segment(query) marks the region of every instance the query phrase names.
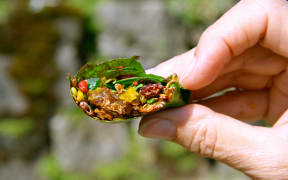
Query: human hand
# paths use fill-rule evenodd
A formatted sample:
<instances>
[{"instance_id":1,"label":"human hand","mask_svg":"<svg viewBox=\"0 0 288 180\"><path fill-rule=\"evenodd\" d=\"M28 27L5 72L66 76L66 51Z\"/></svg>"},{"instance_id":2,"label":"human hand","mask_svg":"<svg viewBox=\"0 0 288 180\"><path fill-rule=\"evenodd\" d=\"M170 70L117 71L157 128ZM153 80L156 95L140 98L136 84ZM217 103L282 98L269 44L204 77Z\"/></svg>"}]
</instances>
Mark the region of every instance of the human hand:
<instances>
[{"instance_id":1,"label":"human hand","mask_svg":"<svg viewBox=\"0 0 288 180\"><path fill-rule=\"evenodd\" d=\"M243 172L254 179L288 179L288 57L288 2L277 0L242 0L215 23L204 32L196 48L161 64L151 70L155 73L165 76L176 72L183 86L192 90L192 100L199 100L200 104L192 104L179 108L158 113L144 117L140 124L139 133L144 136L169 140L177 143L185 147L192 152L221 161ZM253 126L243 122L250 122L262 119L274 126L270 128ZM235 91L205 100L203 98L230 87L236 87Z\"/></svg>"}]
</instances>

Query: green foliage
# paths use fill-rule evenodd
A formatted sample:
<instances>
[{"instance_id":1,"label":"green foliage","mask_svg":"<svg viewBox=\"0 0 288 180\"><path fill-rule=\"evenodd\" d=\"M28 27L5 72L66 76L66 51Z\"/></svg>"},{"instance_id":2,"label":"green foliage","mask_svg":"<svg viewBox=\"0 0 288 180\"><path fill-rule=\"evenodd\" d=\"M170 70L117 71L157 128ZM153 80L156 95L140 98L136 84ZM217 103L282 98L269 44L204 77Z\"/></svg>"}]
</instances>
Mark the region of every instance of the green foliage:
<instances>
[{"instance_id":1,"label":"green foliage","mask_svg":"<svg viewBox=\"0 0 288 180\"><path fill-rule=\"evenodd\" d=\"M197 155L193 154L188 154L190 155L187 155L176 160L175 164L176 168L179 172L184 172L182 173L190 172L191 170L196 168L198 164L199 158Z\"/></svg>"},{"instance_id":2,"label":"green foliage","mask_svg":"<svg viewBox=\"0 0 288 180\"><path fill-rule=\"evenodd\" d=\"M70 5L74 7L78 7L82 12L88 15L92 15L92 13L94 13L96 9L95 10L96 6L96 4L101 0L65 0L65 3Z\"/></svg>"},{"instance_id":3,"label":"green foliage","mask_svg":"<svg viewBox=\"0 0 288 180\"><path fill-rule=\"evenodd\" d=\"M2 22L7 20L8 18L8 16L11 10L11 6L9 4L8 0L1 0L0 3L0 23L2 20Z\"/></svg>"},{"instance_id":4,"label":"green foliage","mask_svg":"<svg viewBox=\"0 0 288 180\"><path fill-rule=\"evenodd\" d=\"M159 173L159 169L150 162L148 162L143 154L145 154L145 145L140 143L135 137L136 134L133 134L133 132L130 132L131 139L130 144L129 150L126 155L121 158L120 160L109 163L104 164L99 167L95 170L95 179L108 180L155 180L159 179L160 175Z\"/></svg>"},{"instance_id":5,"label":"green foliage","mask_svg":"<svg viewBox=\"0 0 288 180\"><path fill-rule=\"evenodd\" d=\"M79 109L76 105L70 108L61 108L58 110L58 114L65 116L67 116L69 119L73 124L73 125L77 126L78 125L84 121L88 120L85 117L87 116L81 111L80 107ZM72 104L72 100L71 98L71 102Z\"/></svg>"},{"instance_id":6,"label":"green foliage","mask_svg":"<svg viewBox=\"0 0 288 180\"><path fill-rule=\"evenodd\" d=\"M28 134L34 129L34 126L33 119L29 118L22 118L18 119L14 118L9 118L5 119L0 119L0 134L4 136L15 138L20 138Z\"/></svg>"},{"instance_id":7,"label":"green foliage","mask_svg":"<svg viewBox=\"0 0 288 180\"><path fill-rule=\"evenodd\" d=\"M151 165L143 155L145 149L145 145L140 143L135 137L135 133L131 135L131 142L129 150L126 155L121 158L122 159L117 160L97 166L95 170L90 173L85 174L73 172L68 172L63 169L60 164L57 160L53 155L47 155L42 158L39 164L39 171L43 176L53 180L94 180L96 179L103 180L159 180L159 173L158 169Z\"/></svg>"},{"instance_id":8,"label":"green foliage","mask_svg":"<svg viewBox=\"0 0 288 180\"><path fill-rule=\"evenodd\" d=\"M173 163L175 169L181 173L184 173L189 172L197 167L198 163L199 163L200 157L193 153L189 152L185 149L179 145L171 142L164 141L161 145L160 149L160 153L164 156L164 158L170 159Z\"/></svg>"},{"instance_id":9,"label":"green foliage","mask_svg":"<svg viewBox=\"0 0 288 180\"><path fill-rule=\"evenodd\" d=\"M34 78L36 79L24 79L21 83L22 87L21 87L22 89L21 90L28 93L32 95L37 95L35 96L43 94L48 87L47 86L47 82L44 81L40 79Z\"/></svg>"},{"instance_id":10,"label":"green foliage","mask_svg":"<svg viewBox=\"0 0 288 180\"><path fill-rule=\"evenodd\" d=\"M163 141L160 148L161 152L164 156L172 158L176 158L186 153L188 151L179 145L174 143L173 143L165 141Z\"/></svg>"},{"instance_id":11,"label":"green foliage","mask_svg":"<svg viewBox=\"0 0 288 180\"><path fill-rule=\"evenodd\" d=\"M182 19L185 24L191 26L195 26L199 25L201 26L205 26L212 23L214 21L220 16L229 8L233 5L233 0L176 0L178 1L172 0L165 0L168 10L171 14L177 16Z\"/></svg>"},{"instance_id":12,"label":"green foliage","mask_svg":"<svg viewBox=\"0 0 288 180\"><path fill-rule=\"evenodd\" d=\"M78 173L68 172L64 171L60 164L55 157L51 155L46 155L48 156L42 157L44 158L40 161L39 168L40 173L49 178L53 180L84 180L89 179L88 177Z\"/></svg>"},{"instance_id":13,"label":"green foliage","mask_svg":"<svg viewBox=\"0 0 288 180\"><path fill-rule=\"evenodd\" d=\"M139 167L139 162L137 162L137 159L130 158L125 156L122 160L112 163L107 164L103 166L96 171L96 177L103 180L117 180L121 179L126 180L126 179L133 180L152 180L157 179L157 172L151 168Z\"/></svg>"}]
</instances>

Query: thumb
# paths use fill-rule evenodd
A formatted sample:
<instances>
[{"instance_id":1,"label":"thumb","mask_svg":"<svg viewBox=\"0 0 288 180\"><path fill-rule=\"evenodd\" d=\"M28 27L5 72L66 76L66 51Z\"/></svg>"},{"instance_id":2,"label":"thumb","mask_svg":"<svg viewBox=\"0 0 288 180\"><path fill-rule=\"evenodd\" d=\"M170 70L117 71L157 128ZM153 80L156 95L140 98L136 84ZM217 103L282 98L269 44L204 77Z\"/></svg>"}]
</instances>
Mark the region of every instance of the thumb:
<instances>
[{"instance_id":1,"label":"thumb","mask_svg":"<svg viewBox=\"0 0 288 180\"><path fill-rule=\"evenodd\" d=\"M166 111L151 115L152 116L145 116L140 124L139 133L144 136L154 138L158 138L173 141L180 144L193 152L195 152L207 157L219 159L224 159L227 154L225 153L236 153L238 149L242 149L246 146L250 148L254 146L257 139L250 137L259 137L253 126L241 122L222 114L219 114L202 105L191 104L180 108Z\"/></svg>"},{"instance_id":2,"label":"thumb","mask_svg":"<svg viewBox=\"0 0 288 180\"><path fill-rule=\"evenodd\" d=\"M215 112L201 105L188 105L180 108L166 111L144 117L140 124L139 133L143 136L154 138L166 139L177 143L185 147L189 150L200 154L201 155L219 160L237 169L241 170L245 173L253 177L272 177L277 173L277 177L281 173L287 175L287 166L288 158L284 161L283 157L288 157L287 147L287 142L285 143L280 139L273 135L272 129L259 127L255 127L232 118ZM278 168L277 172L272 172L270 170L274 168Z\"/></svg>"},{"instance_id":3,"label":"thumb","mask_svg":"<svg viewBox=\"0 0 288 180\"><path fill-rule=\"evenodd\" d=\"M285 111L285 112L280 118L274 125L273 127L282 138L284 138L288 143L288 110Z\"/></svg>"}]
</instances>

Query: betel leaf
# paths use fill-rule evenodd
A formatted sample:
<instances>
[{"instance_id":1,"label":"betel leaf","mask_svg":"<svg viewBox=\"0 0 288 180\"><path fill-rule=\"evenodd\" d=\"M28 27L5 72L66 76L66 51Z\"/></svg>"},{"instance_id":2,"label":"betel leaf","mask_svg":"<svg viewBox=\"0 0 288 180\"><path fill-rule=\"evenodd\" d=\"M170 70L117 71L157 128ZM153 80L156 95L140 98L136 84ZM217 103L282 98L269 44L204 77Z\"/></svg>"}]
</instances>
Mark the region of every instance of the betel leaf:
<instances>
[{"instance_id":1,"label":"betel leaf","mask_svg":"<svg viewBox=\"0 0 288 180\"><path fill-rule=\"evenodd\" d=\"M171 99L169 102L170 103L164 104L166 105L162 108L165 109L175 107L182 106L189 103L190 95L190 91L181 87L179 83L178 82L176 83L172 83L174 84L169 87L171 88L175 87L175 90Z\"/></svg>"},{"instance_id":2,"label":"betel leaf","mask_svg":"<svg viewBox=\"0 0 288 180\"><path fill-rule=\"evenodd\" d=\"M152 74L146 74L144 75L143 75L139 77L135 77L119 80L115 83L119 84L124 85L124 89L125 88L129 87L132 83L136 81L137 82L141 81L142 82L148 82L159 83L164 84L168 82L162 77Z\"/></svg>"},{"instance_id":3,"label":"betel leaf","mask_svg":"<svg viewBox=\"0 0 288 180\"><path fill-rule=\"evenodd\" d=\"M110 82L103 85L110 89L115 90L116 90L115 87L115 82L111 81Z\"/></svg>"},{"instance_id":4,"label":"betel leaf","mask_svg":"<svg viewBox=\"0 0 288 180\"><path fill-rule=\"evenodd\" d=\"M136 91L137 91L145 85L141 83L142 84L137 85L136 87Z\"/></svg>"},{"instance_id":5,"label":"betel leaf","mask_svg":"<svg viewBox=\"0 0 288 180\"><path fill-rule=\"evenodd\" d=\"M115 78L121 75L136 75L138 76L145 75L145 71L141 64L136 60L140 57L138 56L133 56L129 58L125 58L115 59L98 65L90 62L85 65L80 69L76 75L76 76L78 82L84 79L95 78L99 78L104 77L108 79L111 78Z\"/></svg>"},{"instance_id":6,"label":"betel leaf","mask_svg":"<svg viewBox=\"0 0 288 180\"><path fill-rule=\"evenodd\" d=\"M101 80L98 78L89 78L91 79L87 79L88 87L88 89L90 89L94 90L101 85Z\"/></svg>"},{"instance_id":7,"label":"betel leaf","mask_svg":"<svg viewBox=\"0 0 288 180\"><path fill-rule=\"evenodd\" d=\"M152 98L147 100L147 104L152 104L156 101L155 98Z\"/></svg>"}]
</instances>

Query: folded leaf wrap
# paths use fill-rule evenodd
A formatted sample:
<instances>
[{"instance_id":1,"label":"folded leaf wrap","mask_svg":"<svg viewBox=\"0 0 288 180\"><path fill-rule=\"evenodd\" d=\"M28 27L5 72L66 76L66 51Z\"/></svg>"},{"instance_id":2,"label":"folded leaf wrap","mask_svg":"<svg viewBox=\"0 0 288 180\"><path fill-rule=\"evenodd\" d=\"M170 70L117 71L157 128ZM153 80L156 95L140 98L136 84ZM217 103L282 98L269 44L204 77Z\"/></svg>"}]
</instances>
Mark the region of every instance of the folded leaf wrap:
<instances>
[{"instance_id":1,"label":"folded leaf wrap","mask_svg":"<svg viewBox=\"0 0 288 180\"><path fill-rule=\"evenodd\" d=\"M95 119L105 122L123 122L135 117L146 115L161 110L169 108L181 106L187 104L189 100L190 91L182 88L178 81L177 75L173 74L167 78L165 78L152 74L146 74L144 69L141 64L137 61L138 56L133 56L129 58L116 59L100 64L86 63L72 79L70 74L68 74L68 78L70 85L70 91L74 101L86 114Z\"/></svg>"}]
</instances>

